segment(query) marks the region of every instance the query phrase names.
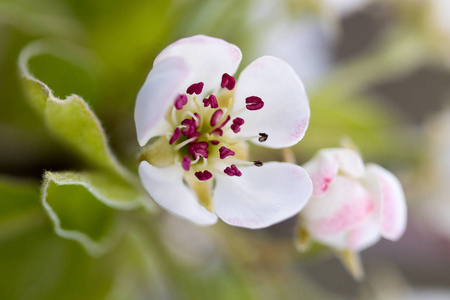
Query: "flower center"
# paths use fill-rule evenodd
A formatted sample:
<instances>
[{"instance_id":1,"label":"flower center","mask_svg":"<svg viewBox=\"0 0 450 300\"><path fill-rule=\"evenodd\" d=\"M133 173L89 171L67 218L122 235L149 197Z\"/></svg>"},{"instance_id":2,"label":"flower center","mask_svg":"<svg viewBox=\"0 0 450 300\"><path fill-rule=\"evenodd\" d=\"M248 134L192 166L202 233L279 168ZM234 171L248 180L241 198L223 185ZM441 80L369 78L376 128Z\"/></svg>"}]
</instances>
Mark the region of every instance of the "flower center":
<instances>
[{"instance_id":1,"label":"flower center","mask_svg":"<svg viewBox=\"0 0 450 300\"><path fill-rule=\"evenodd\" d=\"M241 127L245 125L245 120L240 117L232 117L231 112L234 101L233 97L234 93L235 81L234 77L226 73L222 75L221 88L214 91L200 101L199 96L203 90L203 82L194 83L187 88L186 93L177 96L172 109L167 118L173 126L173 131L167 134L169 140L168 143L173 146L176 151L175 162L181 165L186 172L192 172L198 180L205 181L213 178L213 174L218 172L231 176L243 176L237 166L249 165L262 166L262 162L256 159L253 163L238 159L238 151L243 151L239 145L250 139L257 138L261 142L267 141L268 135L264 133L249 137L239 137L235 135L241 131ZM244 110L256 111L265 107L262 99L256 96L250 96L245 99L246 104Z\"/></svg>"}]
</instances>

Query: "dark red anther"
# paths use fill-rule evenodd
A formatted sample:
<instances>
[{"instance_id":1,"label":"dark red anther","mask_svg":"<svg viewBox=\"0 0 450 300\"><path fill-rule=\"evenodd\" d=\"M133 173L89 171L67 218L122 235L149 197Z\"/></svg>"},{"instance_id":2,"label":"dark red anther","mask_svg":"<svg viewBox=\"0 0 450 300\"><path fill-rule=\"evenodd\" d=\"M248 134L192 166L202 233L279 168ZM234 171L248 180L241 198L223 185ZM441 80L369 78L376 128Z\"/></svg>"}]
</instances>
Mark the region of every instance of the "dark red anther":
<instances>
[{"instance_id":1,"label":"dark red anther","mask_svg":"<svg viewBox=\"0 0 450 300\"><path fill-rule=\"evenodd\" d=\"M231 125L231 129L232 129L234 133L237 133L241 131L240 126L244 124L245 123L243 119L238 117L233 120L233 124Z\"/></svg>"},{"instance_id":2,"label":"dark red anther","mask_svg":"<svg viewBox=\"0 0 450 300\"><path fill-rule=\"evenodd\" d=\"M253 162L256 167L262 167L263 166L263 162L259 160L256 160L254 161Z\"/></svg>"},{"instance_id":3,"label":"dark red anther","mask_svg":"<svg viewBox=\"0 0 450 300\"><path fill-rule=\"evenodd\" d=\"M220 159L223 159L227 157L228 156L234 156L235 154L235 152L229 149L224 146L222 146L219 150L220 155Z\"/></svg>"},{"instance_id":4,"label":"dark red anther","mask_svg":"<svg viewBox=\"0 0 450 300\"><path fill-rule=\"evenodd\" d=\"M201 133L197 131L193 132L190 136L189 134L188 139L195 138L193 137L198 138L201 134Z\"/></svg>"},{"instance_id":5,"label":"dark red anther","mask_svg":"<svg viewBox=\"0 0 450 300\"><path fill-rule=\"evenodd\" d=\"M228 115L225 121L219 126L211 132L209 133L213 135L221 136L223 135L223 131L222 128L228 123L231 118L230 115Z\"/></svg>"},{"instance_id":6,"label":"dark red anther","mask_svg":"<svg viewBox=\"0 0 450 300\"><path fill-rule=\"evenodd\" d=\"M212 178L212 174L208 171L206 170L202 172L202 171L195 172L195 176L201 181L205 181Z\"/></svg>"},{"instance_id":7,"label":"dark red anther","mask_svg":"<svg viewBox=\"0 0 450 300\"><path fill-rule=\"evenodd\" d=\"M217 140L212 140L211 142L210 140L211 144L216 145L217 145L221 142Z\"/></svg>"},{"instance_id":8,"label":"dark red anther","mask_svg":"<svg viewBox=\"0 0 450 300\"><path fill-rule=\"evenodd\" d=\"M189 171L190 169L190 165L192 161L187 155L185 155L182 160L181 164L184 170Z\"/></svg>"},{"instance_id":9,"label":"dark red anther","mask_svg":"<svg viewBox=\"0 0 450 300\"><path fill-rule=\"evenodd\" d=\"M189 144L188 149L189 154L195 159L196 159L200 156L206 158L208 158L208 155L209 153L207 149L209 145L207 142L194 142Z\"/></svg>"},{"instance_id":10,"label":"dark red anther","mask_svg":"<svg viewBox=\"0 0 450 300\"><path fill-rule=\"evenodd\" d=\"M190 136L191 135L196 131L197 127L197 123L193 118L191 119L186 119L181 122L182 123L180 124L185 126L185 128L181 130L181 133L186 136Z\"/></svg>"},{"instance_id":11,"label":"dark red anther","mask_svg":"<svg viewBox=\"0 0 450 300\"><path fill-rule=\"evenodd\" d=\"M258 137L259 142L265 142L268 138L268 134L264 133L259 133L259 139Z\"/></svg>"},{"instance_id":12,"label":"dark red anther","mask_svg":"<svg viewBox=\"0 0 450 300\"><path fill-rule=\"evenodd\" d=\"M221 119L223 115L223 111L221 109L217 109L213 114L211 117L210 121L210 125L212 126L215 126Z\"/></svg>"},{"instance_id":13,"label":"dark red anther","mask_svg":"<svg viewBox=\"0 0 450 300\"><path fill-rule=\"evenodd\" d=\"M182 94L178 95L174 102L174 105L177 110L181 110L184 106L185 105L187 104L188 100L187 96L185 94Z\"/></svg>"},{"instance_id":14,"label":"dark red anther","mask_svg":"<svg viewBox=\"0 0 450 300\"><path fill-rule=\"evenodd\" d=\"M258 110L264 107L264 103L261 98L260 98L256 96L246 97L246 108L249 110Z\"/></svg>"},{"instance_id":15,"label":"dark red anther","mask_svg":"<svg viewBox=\"0 0 450 300\"><path fill-rule=\"evenodd\" d=\"M235 86L235 78L232 76L226 73L224 73L222 77L221 86L222 88L226 88L225 87L229 90L232 90Z\"/></svg>"},{"instance_id":16,"label":"dark red anther","mask_svg":"<svg viewBox=\"0 0 450 300\"><path fill-rule=\"evenodd\" d=\"M218 108L218 104L217 99L214 95L211 95L207 98L203 99L204 107L207 107L209 104L211 107L212 108Z\"/></svg>"},{"instance_id":17,"label":"dark red anther","mask_svg":"<svg viewBox=\"0 0 450 300\"><path fill-rule=\"evenodd\" d=\"M222 128L228 123L231 118L229 114L226 119L218 128Z\"/></svg>"},{"instance_id":18,"label":"dark red anther","mask_svg":"<svg viewBox=\"0 0 450 300\"><path fill-rule=\"evenodd\" d=\"M243 175L242 174L237 167L233 164L232 163L231 167L226 167L224 171L224 173L230 176L235 176L239 177Z\"/></svg>"},{"instance_id":19,"label":"dark red anther","mask_svg":"<svg viewBox=\"0 0 450 300\"><path fill-rule=\"evenodd\" d=\"M197 94L197 95L201 93L203 88L204 84L203 82L200 82L193 84L187 88L186 93L191 94L189 95Z\"/></svg>"},{"instance_id":20,"label":"dark red anther","mask_svg":"<svg viewBox=\"0 0 450 300\"><path fill-rule=\"evenodd\" d=\"M180 129L177 127L176 127L172 136L169 141L170 146L171 145L180 137L181 133Z\"/></svg>"},{"instance_id":21,"label":"dark red anther","mask_svg":"<svg viewBox=\"0 0 450 300\"><path fill-rule=\"evenodd\" d=\"M223 134L223 130L221 128L217 128L210 133L211 135L222 136Z\"/></svg>"}]
</instances>

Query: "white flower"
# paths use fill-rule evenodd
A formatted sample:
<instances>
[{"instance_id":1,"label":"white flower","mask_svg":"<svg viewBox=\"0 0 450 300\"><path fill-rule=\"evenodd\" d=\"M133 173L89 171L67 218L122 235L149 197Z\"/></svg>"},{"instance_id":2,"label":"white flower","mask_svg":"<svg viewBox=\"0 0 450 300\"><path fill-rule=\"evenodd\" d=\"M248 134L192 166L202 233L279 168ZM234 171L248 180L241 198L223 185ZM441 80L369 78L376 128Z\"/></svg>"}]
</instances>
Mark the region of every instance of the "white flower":
<instances>
[{"instance_id":1,"label":"white flower","mask_svg":"<svg viewBox=\"0 0 450 300\"><path fill-rule=\"evenodd\" d=\"M364 165L359 154L352 150L343 148L323 149L311 160L304 165L311 177L313 184L313 196L300 214L302 225L309 235L314 239L338 250L356 252L360 251L374 244L382 237L392 240L396 240L400 238L406 228L406 205L402 188L397 178L391 173L376 164Z\"/></svg>"},{"instance_id":2,"label":"white flower","mask_svg":"<svg viewBox=\"0 0 450 300\"><path fill-rule=\"evenodd\" d=\"M298 166L286 163L263 163L255 158L254 162L247 162L247 141L271 148L289 147L301 140L308 125L310 113L307 97L301 81L289 65L277 58L267 56L259 58L242 71L237 82L233 76L242 58L239 48L220 39L203 36L196 36L180 40L168 46L157 57L145 83L138 95L135 110L135 117L138 140L142 147L152 139L143 153L139 171L143 185L156 202L170 212L200 225L209 225L215 223L218 217L232 225L250 228L260 228L272 225L296 214L303 208L312 191L312 184L305 170Z\"/></svg>"}]
</instances>

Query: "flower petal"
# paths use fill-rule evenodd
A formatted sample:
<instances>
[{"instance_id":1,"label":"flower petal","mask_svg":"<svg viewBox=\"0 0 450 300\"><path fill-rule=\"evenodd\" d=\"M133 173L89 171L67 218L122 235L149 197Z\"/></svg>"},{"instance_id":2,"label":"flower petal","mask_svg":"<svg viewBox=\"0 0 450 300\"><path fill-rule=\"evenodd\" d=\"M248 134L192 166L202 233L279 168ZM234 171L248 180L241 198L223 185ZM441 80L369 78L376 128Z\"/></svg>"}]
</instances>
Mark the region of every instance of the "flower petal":
<instances>
[{"instance_id":1,"label":"flower petal","mask_svg":"<svg viewBox=\"0 0 450 300\"><path fill-rule=\"evenodd\" d=\"M210 225L216 223L217 219L216 215L207 211L204 207L199 204L194 194L183 182L183 171L180 167L175 166L164 168L157 168L151 165L148 162L144 161L139 164L139 174L144 187L156 202L170 212L176 215L191 221L199 225Z\"/></svg>"},{"instance_id":2,"label":"flower petal","mask_svg":"<svg viewBox=\"0 0 450 300\"><path fill-rule=\"evenodd\" d=\"M407 214L406 202L401 185L397 178L391 173L383 168L375 164L369 164L367 167L367 173L375 176L378 180L379 188L381 199L380 207L381 219L381 233L383 237L392 240L398 240L403 234L406 228Z\"/></svg>"},{"instance_id":3,"label":"flower petal","mask_svg":"<svg viewBox=\"0 0 450 300\"><path fill-rule=\"evenodd\" d=\"M236 226L255 229L267 227L284 220L298 213L304 206L310 197L312 190L312 185L309 177L304 169L298 166L287 163L270 162L261 167L241 167L242 177L232 177L216 174L216 186L213 197L214 206L216 214L226 223Z\"/></svg>"},{"instance_id":4,"label":"flower petal","mask_svg":"<svg viewBox=\"0 0 450 300\"><path fill-rule=\"evenodd\" d=\"M306 226L311 235L317 238L331 236L347 231L360 222L371 215L376 208L374 200L366 189L357 181L353 179L338 175L329 186L327 191L319 196L313 196L306 207L302 212L302 216Z\"/></svg>"},{"instance_id":5,"label":"flower petal","mask_svg":"<svg viewBox=\"0 0 450 300\"><path fill-rule=\"evenodd\" d=\"M363 162L359 154L351 149L341 148L332 148L330 149L324 149L319 151L314 158L307 162L304 166L311 178L314 187L313 194L316 195L321 195L328 189L328 185L332 182L338 173L338 171L353 178L362 177L365 171Z\"/></svg>"},{"instance_id":6,"label":"flower petal","mask_svg":"<svg viewBox=\"0 0 450 300\"><path fill-rule=\"evenodd\" d=\"M190 82L186 84L185 89L190 85L199 82L204 82L203 92L199 96L200 99L213 89L219 87L221 82L222 76L225 73L232 75L236 72L242 58L242 53L238 47L221 39L200 35L198 35L178 40L167 47L155 58L154 67L166 58L176 56L183 57L191 69L194 70L194 75Z\"/></svg>"},{"instance_id":7,"label":"flower petal","mask_svg":"<svg viewBox=\"0 0 450 300\"><path fill-rule=\"evenodd\" d=\"M310 112L308 100L305 90L301 81L293 69L286 63L282 60L271 56L265 56L256 60L243 70L237 83L235 95L234 111L238 111L246 107L245 98L252 96L260 97L265 104L262 109L254 111L245 110L238 115L245 120L245 125L242 126L239 134L243 136L257 136L261 132L268 134L268 138L266 142L260 144L256 138L252 141L266 147L275 148L281 148L291 146L295 144L303 138L309 122Z\"/></svg>"},{"instance_id":8,"label":"flower petal","mask_svg":"<svg viewBox=\"0 0 450 300\"><path fill-rule=\"evenodd\" d=\"M360 224L356 225L354 229L350 230L347 236L347 249L354 251L360 251L365 249L373 245L380 240L380 229L378 221L375 214L370 217L363 220Z\"/></svg>"},{"instance_id":9,"label":"flower petal","mask_svg":"<svg viewBox=\"0 0 450 300\"><path fill-rule=\"evenodd\" d=\"M151 137L164 134L166 132L165 123L166 125L165 117L168 110L173 104L177 95L190 80L192 76L192 72L183 58L179 57L171 57L162 61L151 70L143 86L139 92L137 97L134 115L136 125L138 141L141 146L145 145Z\"/></svg>"}]
</instances>

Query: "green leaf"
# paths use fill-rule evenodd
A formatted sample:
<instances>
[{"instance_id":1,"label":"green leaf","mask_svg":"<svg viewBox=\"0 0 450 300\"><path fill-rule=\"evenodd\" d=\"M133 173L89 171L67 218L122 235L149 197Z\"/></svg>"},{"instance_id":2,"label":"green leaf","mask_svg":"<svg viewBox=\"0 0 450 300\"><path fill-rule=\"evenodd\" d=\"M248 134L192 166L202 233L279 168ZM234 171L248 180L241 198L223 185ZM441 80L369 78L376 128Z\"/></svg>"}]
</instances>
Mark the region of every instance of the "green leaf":
<instances>
[{"instance_id":1,"label":"green leaf","mask_svg":"<svg viewBox=\"0 0 450 300\"><path fill-rule=\"evenodd\" d=\"M95 115L83 99L75 95L70 96L64 100L58 99L46 84L34 77L28 70L28 65L31 58L42 55L53 55L66 60L72 53L83 62L88 62L85 58L90 56L80 48L66 43L54 43L39 41L31 44L24 49L20 55L19 64L24 84L30 100L32 104L43 117L47 129L62 142L81 156L90 166L89 171L76 173L72 172L62 172L58 173L46 172L42 189L42 202L46 211L54 224L56 233L65 238L72 239L82 244L85 249L92 255L100 255L104 253L112 246L119 235L118 230L124 213L119 213L114 209L129 210L144 205L149 206L148 196L142 189L136 177L125 169L116 159L109 148L104 131Z\"/></svg>"},{"instance_id":2,"label":"green leaf","mask_svg":"<svg viewBox=\"0 0 450 300\"><path fill-rule=\"evenodd\" d=\"M54 224L56 232L60 236L80 242L89 253L95 256L102 255L112 247L120 237L124 225L123 222L126 216L124 212L119 211L113 208L126 209L135 208L136 203L140 203L141 194L134 189L127 186L128 183L121 178L107 173L93 172L80 173L66 172L56 173L46 172L42 189L42 202L44 207ZM139 199L133 202L129 199Z\"/></svg>"},{"instance_id":3,"label":"green leaf","mask_svg":"<svg viewBox=\"0 0 450 300\"><path fill-rule=\"evenodd\" d=\"M40 204L38 183L2 177L0 183L0 299L16 300L26 300L81 299L94 300L103 299L110 290L116 275L117 258L110 255L95 259L86 254L78 244L60 238L53 233L50 225Z\"/></svg>"},{"instance_id":4,"label":"green leaf","mask_svg":"<svg viewBox=\"0 0 450 300\"><path fill-rule=\"evenodd\" d=\"M19 59L19 65L26 91L32 104L44 117L48 130L73 150L77 152L92 165L98 167L108 169L119 173L126 174L124 168L120 165L112 154L108 146L105 134L99 121L84 100L78 96L72 95L65 100L61 100L54 96L50 88L41 81L37 79L29 72L28 67L30 59L37 56L50 54L64 59L68 59L69 52L81 62L87 63L90 61L88 53L76 46L66 43L52 43L43 41L39 41L29 44L22 52Z\"/></svg>"}]
</instances>

